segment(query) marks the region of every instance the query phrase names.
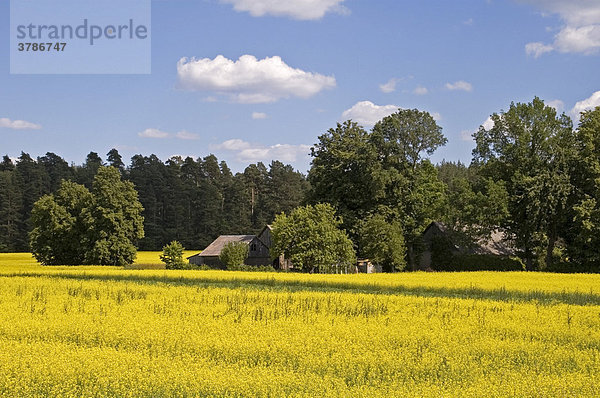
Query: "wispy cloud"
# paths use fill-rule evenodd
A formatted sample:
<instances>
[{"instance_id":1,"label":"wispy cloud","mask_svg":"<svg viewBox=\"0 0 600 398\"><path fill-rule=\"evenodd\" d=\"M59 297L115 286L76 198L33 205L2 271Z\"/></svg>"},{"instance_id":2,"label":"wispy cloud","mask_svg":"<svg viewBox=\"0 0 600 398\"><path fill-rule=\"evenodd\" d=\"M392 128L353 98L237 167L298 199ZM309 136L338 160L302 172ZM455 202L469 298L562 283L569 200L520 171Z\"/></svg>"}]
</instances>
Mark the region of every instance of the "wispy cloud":
<instances>
[{"instance_id":1,"label":"wispy cloud","mask_svg":"<svg viewBox=\"0 0 600 398\"><path fill-rule=\"evenodd\" d=\"M201 137L197 134L188 132L184 130L177 133L175 135L176 138L184 140L197 140Z\"/></svg>"},{"instance_id":2,"label":"wispy cloud","mask_svg":"<svg viewBox=\"0 0 600 398\"><path fill-rule=\"evenodd\" d=\"M252 115L252 119L258 120L261 119L265 119L267 118L267 114L262 112L253 112Z\"/></svg>"},{"instance_id":3,"label":"wispy cloud","mask_svg":"<svg viewBox=\"0 0 600 398\"><path fill-rule=\"evenodd\" d=\"M138 133L138 136L145 138L163 139L170 138L175 138L185 140L196 140L201 137L197 134L188 132L184 130L178 132L173 134L169 132L164 131L154 128L150 128Z\"/></svg>"},{"instance_id":4,"label":"wispy cloud","mask_svg":"<svg viewBox=\"0 0 600 398\"><path fill-rule=\"evenodd\" d=\"M556 113L561 113L564 109L565 105L563 101L556 99L555 100L547 101L545 101L545 104L553 108L558 112Z\"/></svg>"},{"instance_id":5,"label":"wispy cloud","mask_svg":"<svg viewBox=\"0 0 600 398\"><path fill-rule=\"evenodd\" d=\"M395 91L397 84L403 79L394 78L389 79L386 83L379 85L380 90L384 93L390 93Z\"/></svg>"},{"instance_id":6,"label":"wispy cloud","mask_svg":"<svg viewBox=\"0 0 600 398\"><path fill-rule=\"evenodd\" d=\"M445 85L446 89L453 91L463 91L470 92L474 89L473 88L472 84L468 82L460 80L453 83L446 83Z\"/></svg>"},{"instance_id":7,"label":"wispy cloud","mask_svg":"<svg viewBox=\"0 0 600 398\"><path fill-rule=\"evenodd\" d=\"M425 95L429 93L429 91L426 87L420 86L419 86L414 89L413 93L417 95Z\"/></svg>"},{"instance_id":8,"label":"wispy cloud","mask_svg":"<svg viewBox=\"0 0 600 398\"><path fill-rule=\"evenodd\" d=\"M138 136L145 138L158 138L160 139L167 138L171 135L169 133L153 128L150 128L138 133Z\"/></svg>"},{"instance_id":9,"label":"wispy cloud","mask_svg":"<svg viewBox=\"0 0 600 398\"><path fill-rule=\"evenodd\" d=\"M13 120L6 118L0 118L0 128L7 128L15 130L28 130L26 129L38 130L42 128L42 126L38 124L22 120Z\"/></svg>"}]
</instances>

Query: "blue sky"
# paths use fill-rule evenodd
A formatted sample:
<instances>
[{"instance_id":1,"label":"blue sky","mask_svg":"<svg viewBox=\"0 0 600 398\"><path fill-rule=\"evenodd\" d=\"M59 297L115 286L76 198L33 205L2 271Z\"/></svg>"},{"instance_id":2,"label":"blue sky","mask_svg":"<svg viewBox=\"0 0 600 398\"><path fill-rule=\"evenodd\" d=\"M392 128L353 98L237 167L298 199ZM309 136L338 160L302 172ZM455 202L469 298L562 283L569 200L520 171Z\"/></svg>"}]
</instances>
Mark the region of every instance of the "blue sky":
<instances>
[{"instance_id":1,"label":"blue sky","mask_svg":"<svg viewBox=\"0 0 600 398\"><path fill-rule=\"evenodd\" d=\"M319 135L349 117L367 126L399 107L424 109L435 115L449 143L434 154L433 161L456 160L470 162L473 145L469 135L493 113L508 108L511 102L530 102L536 95L571 116L600 104L600 2L596 0L470 0L452 2L445 0L152 0L152 73L148 75L10 75L8 40L0 40L0 140L0 153L16 158L22 150L36 157L52 151L75 163L81 163L90 150L103 156L115 146L127 161L133 154L157 154L163 161L173 155L203 157L211 153L226 161L234 171L241 171L248 163L279 159L305 172L310 164L309 149ZM9 37L9 3L0 1L0 36Z\"/></svg>"}]
</instances>

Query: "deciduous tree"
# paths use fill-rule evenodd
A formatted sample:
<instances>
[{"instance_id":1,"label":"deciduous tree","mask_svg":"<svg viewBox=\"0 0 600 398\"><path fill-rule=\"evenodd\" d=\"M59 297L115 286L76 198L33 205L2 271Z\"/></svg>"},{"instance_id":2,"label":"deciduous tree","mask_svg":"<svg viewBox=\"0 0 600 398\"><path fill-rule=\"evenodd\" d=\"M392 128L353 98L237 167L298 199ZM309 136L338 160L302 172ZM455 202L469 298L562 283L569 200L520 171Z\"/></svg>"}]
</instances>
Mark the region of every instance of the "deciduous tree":
<instances>
[{"instance_id":1,"label":"deciduous tree","mask_svg":"<svg viewBox=\"0 0 600 398\"><path fill-rule=\"evenodd\" d=\"M567 201L573 189L570 179L571 171L570 167L574 152L572 122L565 114L557 115L556 109L545 105L543 101L537 97L530 103L512 103L508 111L492 115L493 127L489 129L481 127L475 135L476 147L473 153L474 163L483 167L481 172L497 181L504 181L509 197L508 207L510 216L504 226L512 236L518 247L523 249L523 255L528 270L534 269L536 248L542 246L546 249L546 264L550 265L555 244L560 236L560 225L564 225L567 214Z\"/></svg>"},{"instance_id":2,"label":"deciduous tree","mask_svg":"<svg viewBox=\"0 0 600 398\"><path fill-rule=\"evenodd\" d=\"M272 226L272 234L273 244L271 250L271 255L274 259L282 254L296 266L310 272L318 272L325 273L342 272L355 263L355 255L352 243L345 232L339 228L342 223L341 219L335 215L335 210L330 204L318 204L314 206L309 205L297 208L288 215L282 213L277 216Z\"/></svg>"},{"instance_id":3,"label":"deciduous tree","mask_svg":"<svg viewBox=\"0 0 600 398\"><path fill-rule=\"evenodd\" d=\"M374 264L381 265L386 272L401 271L406 267L406 247L404 241L403 232L399 222L396 220L389 221L381 214L375 214L362 221L359 225L359 233L360 251L362 255L366 257Z\"/></svg>"}]
</instances>

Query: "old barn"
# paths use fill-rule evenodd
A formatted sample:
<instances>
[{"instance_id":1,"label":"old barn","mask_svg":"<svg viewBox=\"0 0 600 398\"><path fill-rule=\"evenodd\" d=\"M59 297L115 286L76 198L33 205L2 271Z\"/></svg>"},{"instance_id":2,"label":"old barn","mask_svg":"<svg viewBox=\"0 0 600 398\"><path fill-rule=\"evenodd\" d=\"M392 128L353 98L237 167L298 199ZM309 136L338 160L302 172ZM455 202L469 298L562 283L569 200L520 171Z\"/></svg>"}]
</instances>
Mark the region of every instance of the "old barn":
<instances>
[{"instance_id":1,"label":"old barn","mask_svg":"<svg viewBox=\"0 0 600 398\"><path fill-rule=\"evenodd\" d=\"M220 269L225 269L224 264L220 261L219 257L226 244L239 242L247 244L249 247L248 257L245 262L246 265L255 266L272 266L276 269L290 269L291 265L289 261L284 259L284 255L272 260L270 254L270 249L272 244L271 235L271 226L267 224L258 235L221 235L216 239L202 252L188 258L189 262L196 265L206 265L213 268Z\"/></svg>"}]
</instances>

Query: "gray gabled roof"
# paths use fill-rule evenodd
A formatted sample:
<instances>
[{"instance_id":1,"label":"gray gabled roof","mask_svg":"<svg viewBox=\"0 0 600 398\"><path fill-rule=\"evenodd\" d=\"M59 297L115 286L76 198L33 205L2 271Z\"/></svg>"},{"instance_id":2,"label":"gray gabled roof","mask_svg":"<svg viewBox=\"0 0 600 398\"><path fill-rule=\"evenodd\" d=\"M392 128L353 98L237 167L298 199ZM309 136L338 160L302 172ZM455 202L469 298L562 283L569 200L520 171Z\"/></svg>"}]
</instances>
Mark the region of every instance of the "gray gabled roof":
<instances>
[{"instance_id":1,"label":"gray gabled roof","mask_svg":"<svg viewBox=\"0 0 600 398\"><path fill-rule=\"evenodd\" d=\"M506 234L502 231L495 229L487 239L480 239L471 246L473 247L466 248L462 248L471 254L486 254L502 256L511 255L515 254L515 248L506 239ZM442 234L451 238L451 232L443 222L432 222L425 230L423 233L424 236L430 229L435 228ZM457 250L462 250L455 242L451 242Z\"/></svg>"},{"instance_id":2,"label":"gray gabled roof","mask_svg":"<svg viewBox=\"0 0 600 398\"><path fill-rule=\"evenodd\" d=\"M254 235L221 235L214 241L204 250L200 254L194 255L200 257L215 256L219 256L223 248L227 243L236 242L240 242L248 244L257 236Z\"/></svg>"}]
</instances>

